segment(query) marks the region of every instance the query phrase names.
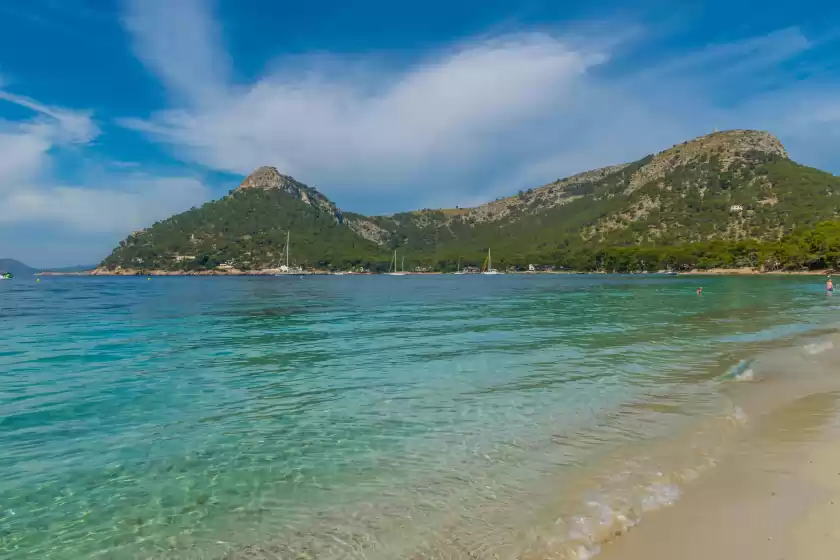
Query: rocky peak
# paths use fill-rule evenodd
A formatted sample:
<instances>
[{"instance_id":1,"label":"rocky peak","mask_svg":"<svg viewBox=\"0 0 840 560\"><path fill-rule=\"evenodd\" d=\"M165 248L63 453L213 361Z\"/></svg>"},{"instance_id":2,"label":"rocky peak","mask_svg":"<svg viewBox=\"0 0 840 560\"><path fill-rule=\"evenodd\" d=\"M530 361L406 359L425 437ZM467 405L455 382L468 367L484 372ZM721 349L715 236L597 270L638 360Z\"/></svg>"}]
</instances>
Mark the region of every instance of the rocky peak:
<instances>
[{"instance_id":1,"label":"rocky peak","mask_svg":"<svg viewBox=\"0 0 840 560\"><path fill-rule=\"evenodd\" d=\"M257 169L249 175L245 179L232 193L256 189L268 190L273 189L282 190L305 203L330 214L338 221L342 220L342 214L331 201L316 189L300 182L288 175L281 174L275 167L264 166Z\"/></svg>"},{"instance_id":2,"label":"rocky peak","mask_svg":"<svg viewBox=\"0 0 840 560\"><path fill-rule=\"evenodd\" d=\"M723 171L728 170L733 163L746 160L751 152L763 152L788 159L785 148L777 138L768 132L752 130L728 130L701 136L674 146L655 155L650 162L635 173L626 192L627 195L649 182L661 179L669 172L680 166L699 159L706 159L711 156L716 156Z\"/></svg>"},{"instance_id":3,"label":"rocky peak","mask_svg":"<svg viewBox=\"0 0 840 560\"><path fill-rule=\"evenodd\" d=\"M723 154L744 153L752 151L757 151L776 155L787 158L788 156L784 147L777 137L768 132L753 130L728 130L705 135L682 143L660 153L659 156L666 156L674 154L693 155L700 153L718 153Z\"/></svg>"},{"instance_id":4,"label":"rocky peak","mask_svg":"<svg viewBox=\"0 0 840 560\"><path fill-rule=\"evenodd\" d=\"M297 191L302 185L290 176L282 174L274 167L264 166L257 169L245 178L245 180L237 187L236 191L254 188L265 189L283 189L291 193Z\"/></svg>"}]
</instances>

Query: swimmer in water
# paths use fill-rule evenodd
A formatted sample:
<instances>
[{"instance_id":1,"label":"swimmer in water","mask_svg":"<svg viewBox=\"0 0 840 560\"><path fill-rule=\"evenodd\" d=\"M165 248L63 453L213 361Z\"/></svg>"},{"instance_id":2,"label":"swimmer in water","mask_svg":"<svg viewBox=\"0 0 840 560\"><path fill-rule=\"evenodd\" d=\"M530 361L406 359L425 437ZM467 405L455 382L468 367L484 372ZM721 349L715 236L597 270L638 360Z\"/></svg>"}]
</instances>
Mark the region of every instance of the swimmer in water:
<instances>
[{"instance_id":1,"label":"swimmer in water","mask_svg":"<svg viewBox=\"0 0 840 560\"><path fill-rule=\"evenodd\" d=\"M827 293L832 293L833 291L833 282L830 275L827 277L826 288Z\"/></svg>"},{"instance_id":2,"label":"swimmer in water","mask_svg":"<svg viewBox=\"0 0 840 560\"><path fill-rule=\"evenodd\" d=\"M703 288L701 287L700 287L696 289L697 296L698 295L702 295Z\"/></svg>"}]
</instances>

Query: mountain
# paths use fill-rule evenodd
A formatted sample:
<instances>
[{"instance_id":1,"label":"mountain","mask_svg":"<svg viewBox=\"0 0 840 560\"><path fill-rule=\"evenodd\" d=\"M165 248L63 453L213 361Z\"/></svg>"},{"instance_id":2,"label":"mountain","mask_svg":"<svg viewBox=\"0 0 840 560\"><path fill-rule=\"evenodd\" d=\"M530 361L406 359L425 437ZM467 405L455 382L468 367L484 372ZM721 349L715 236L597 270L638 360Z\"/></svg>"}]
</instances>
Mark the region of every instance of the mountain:
<instances>
[{"instance_id":1,"label":"mountain","mask_svg":"<svg viewBox=\"0 0 840 560\"><path fill-rule=\"evenodd\" d=\"M10 273L17 277L31 276L35 275L38 271L14 259L0 259L0 273Z\"/></svg>"},{"instance_id":2,"label":"mountain","mask_svg":"<svg viewBox=\"0 0 840 560\"><path fill-rule=\"evenodd\" d=\"M0 272L9 272L16 276L32 276L42 272L64 273L89 271L95 269L97 265L76 266L55 268L43 269L36 269L28 266L14 259L0 259Z\"/></svg>"},{"instance_id":3,"label":"mountain","mask_svg":"<svg viewBox=\"0 0 840 560\"><path fill-rule=\"evenodd\" d=\"M303 184L271 167L261 167L251 174L227 196L157 223L148 229L134 232L102 263L103 267L114 268L178 270L202 270L222 265L243 269L278 268L285 260L284 248L288 231L291 235L289 263L312 267L370 266L382 259L382 248L375 243L357 234L334 204L315 189Z\"/></svg>"},{"instance_id":4,"label":"mountain","mask_svg":"<svg viewBox=\"0 0 840 560\"><path fill-rule=\"evenodd\" d=\"M622 248L633 251L724 244L775 243L840 214L840 177L792 162L778 139L765 131L733 130L702 136L633 162L588 171L473 208L426 210L372 217L342 212L321 193L269 167L259 168L225 198L170 218L129 236L102 264L107 268L209 269L227 261L245 269L278 266L287 230L292 232L292 262L322 267L364 266L379 269L386 267L393 249L398 249L410 264L446 269L454 267L459 257L464 264L479 264L490 246L497 264L520 266L535 262L577 267L592 267L607 257L596 253L605 248ZM662 255L655 257L656 265L670 264Z\"/></svg>"}]
</instances>

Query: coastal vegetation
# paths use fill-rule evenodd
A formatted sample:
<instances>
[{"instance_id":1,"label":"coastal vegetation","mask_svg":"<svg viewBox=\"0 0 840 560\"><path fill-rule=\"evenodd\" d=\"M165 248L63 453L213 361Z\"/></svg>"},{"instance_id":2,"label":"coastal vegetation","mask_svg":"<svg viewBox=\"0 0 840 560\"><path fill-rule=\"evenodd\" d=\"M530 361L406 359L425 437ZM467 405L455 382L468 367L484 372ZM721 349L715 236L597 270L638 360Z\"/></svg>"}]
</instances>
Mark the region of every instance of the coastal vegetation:
<instances>
[{"instance_id":1,"label":"coastal vegetation","mask_svg":"<svg viewBox=\"0 0 840 560\"><path fill-rule=\"evenodd\" d=\"M767 272L782 271L822 270L840 268L840 221L833 220L823 222L786 236L778 241L732 240L717 240L675 245L641 245L609 246L597 248L581 247L561 249L546 258L558 266L581 271L633 272L669 270L702 270L726 268L749 268Z\"/></svg>"},{"instance_id":2,"label":"coastal vegetation","mask_svg":"<svg viewBox=\"0 0 840 560\"><path fill-rule=\"evenodd\" d=\"M490 247L497 268L527 269L529 263L569 270L628 272L746 267L770 271L834 268L840 253L840 177L790 161L780 142L770 134L754 131L729 131L701 137L631 163L586 172L474 208L427 210L371 217L341 211L320 192L268 167L260 168L225 197L157 223L126 238L101 265L104 269L191 271L274 269L284 262L286 233L291 232L290 264L313 269L342 269L387 270L394 249L406 258L406 269L453 271L457 266L480 265Z\"/></svg>"}]
</instances>

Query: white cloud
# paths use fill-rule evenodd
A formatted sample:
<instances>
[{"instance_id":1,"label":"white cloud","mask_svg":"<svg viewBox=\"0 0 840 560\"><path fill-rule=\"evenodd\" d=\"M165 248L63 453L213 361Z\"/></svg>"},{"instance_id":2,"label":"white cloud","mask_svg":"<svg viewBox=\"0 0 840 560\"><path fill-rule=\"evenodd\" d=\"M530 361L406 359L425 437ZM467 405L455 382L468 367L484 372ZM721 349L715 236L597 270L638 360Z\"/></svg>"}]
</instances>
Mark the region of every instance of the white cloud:
<instances>
[{"instance_id":1,"label":"white cloud","mask_svg":"<svg viewBox=\"0 0 840 560\"><path fill-rule=\"evenodd\" d=\"M220 47L220 30L202 5L202 0L125 0L124 24L134 38L134 48L140 58L178 98L186 98L192 101L210 100L225 87L229 71L229 59Z\"/></svg>"},{"instance_id":2,"label":"white cloud","mask_svg":"<svg viewBox=\"0 0 840 560\"><path fill-rule=\"evenodd\" d=\"M42 175L50 162L50 150L57 145L84 144L91 141L99 134L99 130L87 113L69 111L40 104L30 99L0 90L0 103L6 102L31 110L34 114L33 118L23 121L0 121L0 192L17 187L20 182Z\"/></svg>"},{"instance_id":3,"label":"white cloud","mask_svg":"<svg viewBox=\"0 0 840 560\"><path fill-rule=\"evenodd\" d=\"M48 106L28 98L0 91L0 102L12 103L32 111L31 119L0 122L0 226L46 224L83 232L117 232L123 234L206 200L209 193L199 181L191 177L157 177L134 171L119 173L104 173L92 168L81 184L67 184L56 178L53 169L53 153L75 146L82 148L96 139L101 132L89 113Z\"/></svg>"},{"instance_id":4,"label":"white cloud","mask_svg":"<svg viewBox=\"0 0 840 560\"><path fill-rule=\"evenodd\" d=\"M0 194L5 189L13 187L17 182L29 177L38 171L44 160L51 145L49 140L36 134L28 134L17 131L10 132L0 132Z\"/></svg>"},{"instance_id":5,"label":"white cloud","mask_svg":"<svg viewBox=\"0 0 840 560\"><path fill-rule=\"evenodd\" d=\"M225 80L226 73L206 70L213 67L228 68L220 33L206 2L190 0L169 11L170 3L137 1L129 3L130 20L144 21L144 25L128 24L138 55L180 99L171 108L144 119L124 119L122 123L170 146L178 157L217 170L244 174L261 165L273 165L340 198L350 192L380 192L434 207L435 201L470 200L485 192L488 198L597 166L633 159L712 129L748 126L793 135L789 119L750 92L739 98L737 92L765 82L780 63L792 61L815 44L796 27L651 61L643 69L622 67L612 61L634 51L635 44L533 32L467 42L390 72L354 63L342 68L342 58L321 56L275 64L270 73L250 84L238 85ZM188 28L190 48L170 49L171 27ZM809 91L774 91L772 100L808 101ZM187 86L172 78L186 68L194 68ZM643 40L642 33L624 33L628 40ZM716 101L727 94L737 100Z\"/></svg>"},{"instance_id":6,"label":"white cloud","mask_svg":"<svg viewBox=\"0 0 840 560\"><path fill-rule=\"evenodd\" d=\"M76 231L91 233L125 233L146 227L156 221L208 200L208 192L201 182L192 178L162 178L139 175L116 178L118 182L107 189L81 186L42 186L19 189L6 196L0 211L0 224L16 224L39 223L62 224Z\"/></svg>"},{"instance_id":7,"label":"white cloud","mask_svg":"<svg viewBox=\"0 0 840 560\"><path fill-rule=\"evenodd\" d=\"M47 120L40 119L25 124L21 128L28 133L41 136L60 143L72 143L85 144L96 138L101 132L92 119L90 112L80 111L73 111L47 106L25 97L9 93L4 91L0 91L0 100L12 103L31 110Z\"/></svg>"},{"instance_id":8,"label":"white cloud","mask_svg":"<svg viewBox=\"0 0 840 560\"><path fill-rule=\"evenodd\" d=\"M393 189L427 178L482 166L494 153L520 141L508 133L533 130L546 122L545 116L564 104L587 71L608 59L600 46L582 47L580 41L566 41L544 33L528 33L462 44L393 72L355 66L343 72L340 58L322 57L298 60L293 69L288 66L244 87L221 82L219 73L200 71L226 59L205 3L194 1L179 4L177 10L167 10L162 2L135 1L128 4L129 15L127 29L132 35L136 54L180 99L171 110L161 112L148 119L126 119L121 122L173 147L179 157L216 169L245 175L260 165L273 165L333 192L339 187L370 190ZM171 27L209 30L202 40L194 39L189 49L171 49ZM186 68L200 69L189 75L189 86L172 79Z\"/></svg>"},{"instance_id":9,"label":"white cloud","mask_svg":"<svg viewBox=\"0 0 840 560\"><path fill-rule=\"evenodd\" d=\"M505 131L539 117L569 94L568 89L586 69L604 60L602 54L571 51L561 42L545 35L528 35L469 46L391 77L372 91L366 79L351 83L310 72L307 78L273 75L249 87L235 90L217 104L192 106L158 114L150 121L128 120L124 122L176 147L184 157L215 169L245 174L261 165L274 164L288 173L352 181L351 177L386 185L428 172L429 167L475 165L502 140Z\"/></svg>"}]
</instances>

